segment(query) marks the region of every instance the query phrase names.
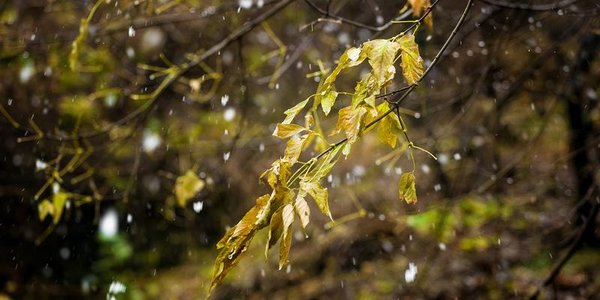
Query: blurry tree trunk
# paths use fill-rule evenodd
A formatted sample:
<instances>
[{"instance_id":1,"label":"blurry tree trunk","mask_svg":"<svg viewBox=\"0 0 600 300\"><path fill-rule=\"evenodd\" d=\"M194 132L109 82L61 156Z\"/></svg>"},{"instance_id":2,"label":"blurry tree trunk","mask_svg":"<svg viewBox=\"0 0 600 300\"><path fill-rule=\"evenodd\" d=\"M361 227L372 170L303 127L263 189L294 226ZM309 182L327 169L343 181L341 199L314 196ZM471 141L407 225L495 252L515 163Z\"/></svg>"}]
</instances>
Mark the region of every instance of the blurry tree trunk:
<instances>
[{"instance_id":1,"label":"blurry tree trunk","mask_svg":"<svg viewBox=\"0 0 600 300\"><path fill-rule=\"evenodd\" d=\"M593 198L589 194L594 185L594 172L600 168L600 155L594 153L598 151L594 145L598 143L597 139L600 135L599 127L594 125L590 112L598 105L598 101L587 95L587 91L597 86L598 80L591 75L591 64L597 56L600 44L600 36L591 33L582 41L580 50L573 68L570 72L571 76L565 95L570 133L570 144L571 162L576 178L576 189L577 201L582 203L577 208L577 218L576 225L580 226L590 214ZM584 233L584 242L591 242L595 240L594 236L595 226L589 226L589 230Z\"/></svg>"}]
</instances>

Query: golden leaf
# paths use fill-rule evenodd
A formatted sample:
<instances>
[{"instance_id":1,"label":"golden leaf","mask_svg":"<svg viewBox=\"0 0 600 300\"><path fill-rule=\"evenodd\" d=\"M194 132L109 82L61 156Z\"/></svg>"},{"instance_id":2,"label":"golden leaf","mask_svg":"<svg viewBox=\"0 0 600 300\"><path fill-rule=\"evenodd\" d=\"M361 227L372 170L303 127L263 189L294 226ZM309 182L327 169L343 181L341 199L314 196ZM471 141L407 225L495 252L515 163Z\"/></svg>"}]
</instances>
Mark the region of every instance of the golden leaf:
<instances>
[{"instance_id":1,"label":"golden leaf","mask_svg":"<svg viewBox=\"0 0 600 300\"><path fill-rule=\"evenodd\" d=\"M339 110L338 116L338 120L335 128L331 135L335 135L343 130L348 140L349 145L353 143L357 140L361 127L361 121L367 110L361 106L356 108L349 106Z\"/></svg>"},{"instance_id":2,"label":"golden leaf","mask_svg":"<svg viewBox=\"0 0 600 300\"><path fill-rule=\"evenodd\" d=\"M336 68L326 77L322 80L320 85L315 96L315 101L316 105L320 104L327 92L332 89L333 84L337 78L341 71L347 68L353 67L362 63L366 57L366 54L359 48L349 48L343 53L338 61Z\"/></svg>"},{"instance_id":3,"label":"golden leaf","mask_svg":"<svg viewBox=\"0 0 600 300\"><path fill-rule=\"evenodd\" d=\"M414 84L420 79L424 72L424 64L423 60L420 55L418 46L415 41L415 37L411 34L407 34L400 37L399 42L402 50L401 55L401 65L404 77L408 84L410 85Z\"/></svg>"},{"instance_id":4,"label":"golden leaf","mask_svg":"<svg viewBox=\"0 0 600 300\"><path fill-rule=\"evenodd\" d=\"M275 136L281 138L288 138L305 130L307 129L297 124L287 124L279 123L281 124L277 124L277 126L274 132L273 131L273 136Z\"/></svg>"},{"instance_id":5,"label":"golden leaf","mask_svg":"<svg viewBox=\"0 0 600 300\"><path fill-rule=\"evenodd\" d=\"M310 220L310 209L306 200L305 199L305 193L298 193L298 194L294 202L294 206L295 210L299 217L302 228L305 229L308 224Z\"/></svg>"},{"instance_id":6,"label":"golden leaf","mask_svg":"<svg viewBox=\"0 0 600 300\"><path fill-rule=\"evenodd\" d=\"M399 196L401 201L405 201L409 204L413 204L417 202L416 186L415 177L413 172L404 173L400 176L399 187Z\"/></svg>"},{"instance_id":7,"label":"golden leaf","mask_svg":"<svg viewBox=\"0 0 600 300\"><path fill-rule=\"evenodd\" d=\"M413 15L416 17L420 17L431 5L430 0L408 0L413 9ZM431 30L433 26L433 21L431 12L427 17L425 17L424 21L429 30Z\"/></svg>"},{"instance_id":8,"label":"golden leaf","mask_svg":"<svg viewBox=\"0 0 600 300\"><path fill-rule=\"evenodd\" d=\"M306 181L302 180L300 183L300 187L301 191L305 191L312 197L316 204L323 214L327 215L331 219L333 218L329 209L328 198L328 193L327 188L323 188L318 182Z\"/></svg>"},{"instance_id":9,"label":"golden leaf","mask_svg":"<svg viewBox=\"0 0 600 300\"><path fill-rule=\"evenodd\" d=\"M372 72L371 73L377 84L376 90L380 88L394 77L395 71L393 64L397 53L400 48L400 44L396 42L385 39L376 39L364 43L363 50L366 54L368 58L368 61L372 68Z\"/></svg>"},{"instance_id":10,"label":"golden leaf","mask_svg":"<svg viewBox=\"0 0 600 300\"><path fill-rule=\"evenodd\" d=\"M292 236L291 231L291 227L288 228L288 229L284 231L283 236L283 237L280 243L279 258L279 269L281 270L284 266L288 264L289 260L288 259L289 253L291 246L291 238Z\"/></svg>"},{"instance_id":11,"label":"golden leaf","mask_svg":"<svg viewBox=\"0 0 600 300\"><path fill-rule=\"evenodd\" d=\"M192 170L188 170L184 175L179 176L176 180L174 191L177 200L178 206L184 207L187 203L190 200L202 190L205 186L205 182L196 175Z\"/></svg>"},{"instance_id":12,"label":"golden leaf","mask_svg":"<svg viewBox=\"0 0 600 300\"><path fill-rule=\"evenodd\" d=\"M287 145L285 150L284 159L285 159L291 163L289 164L294 164L298 159L300 155L306 141L309 136L309 133L298 138L293 137L288 140Z\"/></svg>"},{"instance_id":13,"label":"golden leaf","mask_svg":"<svg viewBox=\"0 0 600 300\"><path fill-rule=\"evenodd\" d=\"M390 145L393 148L395 148L397 143L397 136L401 129L400 122L397 115L394 112L390 113L380 121L377 130L377 137L380 142ZM382 102L377 108L378 114L380 115L385 113L389 110L389 106L387 102Z\"/></svg>"}]
</instances>

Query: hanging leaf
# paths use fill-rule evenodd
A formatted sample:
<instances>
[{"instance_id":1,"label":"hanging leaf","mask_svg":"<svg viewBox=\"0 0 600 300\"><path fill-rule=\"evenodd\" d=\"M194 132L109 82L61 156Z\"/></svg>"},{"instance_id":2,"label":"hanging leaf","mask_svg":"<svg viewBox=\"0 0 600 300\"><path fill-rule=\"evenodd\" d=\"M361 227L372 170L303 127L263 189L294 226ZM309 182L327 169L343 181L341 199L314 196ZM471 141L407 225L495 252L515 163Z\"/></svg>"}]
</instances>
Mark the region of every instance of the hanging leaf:
<instances>
[{"instance_id":1,"label":"hanging leaf","mask_svg":"<svg viewBox=\"0 0 600 300\"><path fill-rule=\"evenodd\" d=\"M295 210L299 217L302 228L305 230L310 220L310 209L306 200L305 201L306 192L302 192L304 193L298 193L298 194L294 202L294 206Z\"/></svg>"},{"instance_id":2,"label":"hanging leaf","mask_svg":"<svg viewBox=\"0 0 600 300\"><path fill-rule=\"evenodd\" d=\"M307 129L297 124L287 124L279 123L281 124L277 124L277 126L274 132L273 131L273 136L279 137L280 138L288 138L296 134L298 134Z\"/></svg>"},{"instance_id":3,"label":"hanging leaf","mask_svg":"<svg viewBox=\"0 0 600 300\"><path fill-rule=\"evenodd\" d=\"M385 39L377 39L363 43L363 50L366 54L368 58L368 61L372 68L371 74L372 74L379 88L392 79L393 79L395 72L394 61L397 53L400 48L400 44L396 42Z\"/></svg>"},{"instance_id":4,"label":"hanging leaf","mask_svg":"<svg viewBox=\"0 0 600 300\"><path fill-rule=\"evenodd\" d=\"M413 15L416 17L420 17L423 13L427 11L431 5L430 0L408 0L408 1L413 9ZM430 31L433 27L433 21L431 13L429 13L427 17L425 17L424 22Z\"/></svg>"},{"instance_id":5,"label":"hanging leaf","mask_svg":"<svg viewBox=\"0 0 600 300\"><path fill-rule=\"evenodd\" d=\"M283 207L282 215L283 229L283 235L282 239L280 243L279 264L279 269L281 270L283 266L287 265L289 260L288 259L290 249L291 245L291 226L294 221L294 209L293 204L289 203Z\"/></svg>"},{"instance_id":6,"label":"hanging leaf","mask_svg":"<svg viewBox=\"0 0 600 300\"><path fill-rule=\"evenodd\" d=\"M424 63L419 53L419 49L417 44L416 44L414 35L410 34L400 36L399 41L402 50L401 55L401 65L404 77L407 83L410 85L414 84L420 79L424 72Z\"/></svg>"},{"instance_id":7,"label":"hanging leaf","mask_svg":"<svg viewBox=\"0 0 600 300\"><path fill-rule=\"evenodd\" d=\"M380 119L377 129L377 137L380 142L387 144L394 148L396 147L398 134L401 132L401 127L400 122L397 115L393 112L388 114L388 115L381 120ZM377 111L380 116L388 111L389 111L389 106L386 100L377 107Z\"/></svg>"},{"instance_id":8,"label":"hanging leaf","mask_svg":"<svg viewBox=\"0 0 600 300\"><path fill-rule=\"evenodd\" d=\"M284 159L285 159L291 163L289 164L294 164L298 159L300 155L304 145L307 140L310 134L306 134L300 137L293 137L288 140L287 145L285 150Z\"/></svg>"},{"instance_id":9,"label":"hanging leaf","mask_svg":"<svg viewBox=\"0 0 600 300\"><path fill-rule=\"evenodd\" d=\"M366 53L365 53L359 48L349 48L343 53L338 61L336 68L334 68L330 74L322 80L315 96L315 105L318 105L322 103L324 97L332 90L332 86L335 81L342 70L356 66L362 63L366 57ZM330 105L333 106L333 103Z\"/></svg>"},{"instance_id":10,"label":"hanging leaf","mask_svg":"<svg viewBox=\"0 0 600 300\"><path fill-rule=\"evenodd\" d=\"M399 187L399 196L401 201L404 201L409 204L413 204L417 202L416 186L414 172L408 172L404 173L400 176Z\"/></svg>"},{"instance_id":11,"label":"hanging leaf","mask_svg":"<svg viewBox=\"0 0 600 300\"><path fill-rule=\"evenodd\" d=\"M188 201L194 198L205 186L205 182L196 175L192 170L188 170L184 175L177 177L174 191L178 205L184 208Z\"/></svg>"},{"instance_id":12,"label":"hanging leaf","mask_svg":"<svg viewBox=\"0 0 600 300\"><path fill-rule=\"evenodd\" d=\"M280 243L279 258L279 270L280 270L289 263L289 259L288 259L291 246L291 239L292 235L291 232L292 228L290 226L288 229L283 231L283 237Z\"/></svg>"},{"instance_id":13,"label":"hanging leaf","mask_svg":"<svg viewBox=\"0 0 600 300\"><path fill-rule=\"evenodd\" d=\"M254 235L256 228L252 228L248 234L239 236L234 240L227 243L222 247L216 259L215 260L209 293L218 285L220 284L226 275L239 261L243 253L245 253Z\"/></svg>"},{"instance_id":14,"label":"hanging leaf","mask_svg":"<svg viewBox=\"0 0 600 300\"><path fill-rule=\"evenodd\" d=\"M54 207L51 202L47 200L42 200L38 205L38 214L40 221L42 221L49 215L54 215Z\"/></svg>"},{"instance_id":15,"label":"hanging leaf","mask_svg":"<svg viewBox=\"0 0 600 300\"><path fill-rule=\"evenodd\" d=\"M356 66L362 63L366 57L366 53L361 50L361 48L357 48L353 47L348 49L344 52L340 58L336 67L329 75L325 80L322 89L324 90L328 90L336 79L342 70Z\"/></svg>"},{"instance_id":16,"label":"hanging leaf","mask_svg":"<svg viewBox=\"0 0 600 300\"><path fill-rule=\"evenodd\" d=\"M277 209L271 218L269 226L268 241L265 251L265 257L269 256L268 255L268 250L274 245L275 245L281 236L283 231L283 220L282 216L283 208L281 207Z\"/></svg>"},{"instance_id":17,"label":"hanging leaf","mask_svg":"<svg viewBox=\"0 0 600 300\"><path fill-rule=\"evenodd\" d=\"M221 283L223 279L229 271L232 268L238 263L243 253L245 253L252 239L257 231L267 226L267 220L272 220L273 211L280 207L282 199L286 195L277 194L275 190L271 195L263 195L256 200L256 204L252 207L236 225L228 230L223 237L217 244L217 249L220 250L214 264L211 282L210 291L216 286Z\"/></svg>"},{"instance_id":18,"label":"hanging leaf","mask_svg":"<svg viewBox=\"0 0 600 300\"><path fill-rule=\"evenodd\" d=\"M337 92L333 90L328 90L321 100L321 104L323 111L327 117L333 106L338 95L338 92Z\"/></svg>"},{"instance_id":19,"label":"hanging leaf","mask_svg":"<svg viewBox=\"0 0 600 300\"><path fill-rule=\"evenodd\" d=\"M271 167L264 172L260 175L259 179L263 180L263 178L267 177L267 183L275 190L278 185L286 186L287 180L291 174L290 168L292 164L288 160L282 159L278 159L272 163Z\"/></svg>"},{"instance_id":20,"label":"hanging leaf","mask_svg":"<svg viewBox=\"0 0 600 300\"><path fill-rule=\"evenodd\" d=\"M64 208L65 204L69 197L69 193L65 192L61 190L56 193L52 195L52 200L43 200L38 206L38 215L40 220L44 220L48 215L52 216L52 220L54 224L59 224Z\"/></svg>"},{"instance_id":21,"label":"hanging leaf","mask_svg":"<svg viewBox=\"0 0 600 300\"><path fill-rule=\"evenodd\" d=\"M306 99L293 107L285 111L284 113L286 116L285 120L281 123L284 124L290 124L299 112L302 111L310 99Z\"/></svg>"},{"instance_id":22,"label":"hanging leaf","mask_svg":"<svg viewBox=\"0 0 600 300\"><path fill-rule=\"evenodd\" d=\"M333 221L331 213L329 209L328 198L328 193L327 188L323 188L318 182L308 181L300 181L300 187L301 191L305 191L312 197L316 204L323 214L327 215Z\"/></svg>"},{"instance_id":23,"label":"hanging leaf","mask_svg":"<svg viewBox=\"0 0 600 300\"><path fill-rule=\"evenodd\" d=\"M348 139L348 144L354 143L357 139L360 132L361 126L361 121L363 117L367 111L363 106L356 108L349 106L339 110L339 114L337 123L335 128L331 135L335 135L342 131L343 131Z\"/></svg>"}]
</instances>

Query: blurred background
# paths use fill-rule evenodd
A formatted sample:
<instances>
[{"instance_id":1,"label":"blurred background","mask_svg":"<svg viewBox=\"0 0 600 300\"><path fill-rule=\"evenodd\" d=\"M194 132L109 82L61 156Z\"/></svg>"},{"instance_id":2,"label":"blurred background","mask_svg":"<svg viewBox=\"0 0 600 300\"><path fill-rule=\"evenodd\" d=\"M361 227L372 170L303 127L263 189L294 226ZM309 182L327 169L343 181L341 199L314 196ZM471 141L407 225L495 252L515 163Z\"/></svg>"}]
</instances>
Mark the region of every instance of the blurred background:
<instances>
[{"instance_id":1,"label":"blurred background","mask_svg":"<svg viewBox=\"0 0 600 300\"><path fill-rule=\"evenodd\" d=\"M286 143L271 136L277 122L284 120L283 112L316 91L322 70L331 69L345 49L371 39L392 37L411 25L391 21L404 14L405 1L355 0L276 1L272 0L139 0L99 1L25 0L0 3L0 299L196 299L206 296L218 240L268 188L257 179L282 154ZM398 199L398 176L413 165L405 156L395 156L371 134L366 134L345 160L341 159L324 185L329 189L334 225L311 204L314 213L306 235L295 226L289 268L278 271L275 255L265 261L266 231L258 234L246 256L213 294L213 299L494 299L525 298L534 293L569 250L575 253L540 291L543 299L591 299L600 293L600 240L596 226L599 197L600 169L600 7L596 1L545 0L541 1L478 0L435 68L403 104L401 112L413 142L437 155L437 160L416 151L418 204L408 205ZM426 64L430 64L461 15L467 1L434 1L433 30L420 29L416 37ZM341 76L338 90L350 90L368 68L366 64ZM172 71L201 56L203 60L170 82ZM335 116L321 120L332 131ZM390 88L402 87L400 77Z\"/></svg>"}]
</instances>

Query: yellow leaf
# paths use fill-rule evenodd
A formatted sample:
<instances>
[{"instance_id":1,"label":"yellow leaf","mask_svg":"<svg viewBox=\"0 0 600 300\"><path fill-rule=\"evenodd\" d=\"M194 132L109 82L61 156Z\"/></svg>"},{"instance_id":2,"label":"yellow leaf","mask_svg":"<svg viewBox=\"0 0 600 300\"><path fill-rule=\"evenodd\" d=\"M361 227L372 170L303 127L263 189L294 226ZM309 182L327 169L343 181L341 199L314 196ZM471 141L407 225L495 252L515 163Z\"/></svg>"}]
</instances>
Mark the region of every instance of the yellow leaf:
<instances>
[{"instance_id":1,"label":"yellow leaf","mask_svg":"<svg viewBox=\"0 0 600 300\"><path fill-rule=\"evenodd\" d=\"M283 207L282 216L283 224L284 234L285 236L285 231L291 226L294 220L294 208L292 204L288 203Z\"/></svg>"},{"instance_id":2,"label":"yellow leaf","mask_svg":"<svg viewBox=\"0 0 600 300\"><path fill-rule=\"evenodd\" d=\"M269 220L268 221L269 214L273 211L272 207L279 204L276 198L275 190L271 195L266 194L256 199L256 203L255 207L259 208L256 219L255 224L258 228L262 228L266 226Z\"/></svg>"},{"instance_id":3,"label":"yellow leaf","mask_svg":"<svg viewBox=\"0 0 600 300\"><path fill-rule=\"evenodd\" d=\"M418 46L415 41L415 37L411 34L407 34L400 37L399 42L402 50L401 55L401 65L404 77L408 84L410 85L414 84L420 79L424 72L424 64L423 60L420 55Z\"/></svg>"},{"instance_id":4,"label":"yellow leaf","mask_svg":"<svg viewBox=\"0 0 600 300\"><path fill-rule=\"evenodd\" d=\"M55 193L52 198L52 200L54 208L53 220L54 224L58 224L60 220L64 207L66 202L69 197L69 194L61 191L62 192Z\"/></svg>"},{"instance_id":5,"label":"yellow leaf","mask_svg":"<svg viewBox=\"0 0 600 300\"><path fill-rule=\"evenodd\" d=\"M430 0L408 0L413 9L413 15L416 17L420 17L431 5ZM424 19L425 23L429 30L431 30L433 25L433 22L431 13L429 13L429 15Z\"/></svg>"},{"instance_id":6,"label":"yellow leaf","mask_svg":"<svg viewBox=\"0 0 600 300\"><path fill-rule=\"evenodd\" d=\"M286 116L285 120L281 123L286 124L290 124L298 113L305 107L309 100L310 99L306 99L293 107L285 111L284 113Z\"/></svg>"},{"instance_id":7,"label":"yellow leaf","mask_svg":"<svg viewBox=\"0 0 600 300\"><path fill-rule=\"evenodd\" d=\"M312 112L311 114L310 112L305 115L305 127L309 129L313 126L315 125L315 121Z\"/></svg>"},{"instance_id":8,"label":"yellow leaf","mask_svg":"<svg viewBox=\"0 0 600 300\"><path fill-rule=\"evenodd\" d=\"M226 244L224 246L220 251L216 259L215 260L209 293L218 285L222 282L223 279L229 271L232 268L237 264L242 256L246 251L255 233L255 230L251 230L249 234L241 236Z\"/></svg>"},{"instance_id":9,"label":"yellow leaf","mask_svg":"<svg viewBox=\"0 0 600 300\"><path fill-rule=\"evenodd\" d=\"M335 135L343 130L348 140L349 145L353 143L357 140L361 127L361 121L367 110L361 106L356 108L349 106L339 110L338 116L338 120L335 128L331 135Z\"/></svg>"},{"instance_id":10,"label":"yellow leaf","mask_svg":"<svg viewBox=\"0 0 600 300\"><path fill-rule=\"evenodd\" d=\"M326 91L331 90L333 84L337 78L341 71L347 68L353 67L362 63L366 57L366 54L359 48L349 48L343 53L338 61L336 68L326 77L322 81L319 87L315 96L315 101L316 105L320 104L324 96Z\"/></svg>"},{"instance_id":11,"label":"yellow leaf","mask_svg":"<svg viewBox=\"0 0 600 300\"><path fill-rule=\"evenodd\" d=\"M38 204L38 212L40 221L42 221L49 215L54 215L54 207L48 200L44 200Z\"/></svg>"},{"instance_id":12,"label":"yellow leaf","mask_svg":"<svg viewBox=\"0 0 600 300\"><path fill-rule=\"evenodd\" d=\"M174 192L179 206L184 207L188 201L195 197L205 186L205 182L196 175L192 170L188 170L184 175L177 177Z\"/></svg>"},{"instance_id":13,"label":"yellow leaf","mask_svg":"<svg viewBox=\"0 0 600 300\"><path fill-rule=\"evenodd\" d=\"M404 173L400 176L399 187L399 196L401 201L405 201L409 204L413 204L417 202L416 186L414 172L408 172Z\"/></svg>"},{"instance_id":14,"label":"yellow leaf","mask_svg":"<svg viewBox=\"0 0 600 300\"><path fill-rule=\"evenodd\" d=\"M395 69L393 64L397 53L400 48L400 44L396 42L385 39L377 39L363 43L363 51L367 53L368 61L372 68L372 72L371 73L377 84L377 89L381 88L384 84L393 79L395 73Z\"/></svg>"},{"instance_id":15,"label":"yellow leaf","mask_svg":"<svg viewBox=\"0 0 600 300\"><path fill-rule=\"evenodd\" d=\"M291 238L292 236L291 231L291 227L284 231L283 237L280 243L279 258L279 268L280 270L289 263L288 257L291 246Z\"/></svg>"},{"instance_id":16,"label":"yellow leaf","mask_svg":"<svg viewBox=\"0 0 600 300\"><path fill-rule=\"evenodd\" d=\"M304 191L308 193L312 197L316 204L323 214L327 215L331 219L333 218L329 209L328 198L328 193L327 188L323 188L318 182L304 181L303 179L300 183L301 192Z\"/></svg>"},{"instance_id":17,"label":"yellow leaf","mask_svg":"<svg viewBox=\"0 0 600 300\"><path fill-rule=\"evenodd\" d=\"M292 233L291 235L292 230L291 226L294 220L294 209L292 204L288 202L283 208L282 215L283 229L283 233L282 239L280 243L279 258L279 269L288 264L288 258L291 245L291 239Z\"/></svg>"},{"instance_id":18,"label":"yellow leaf","mask_svg":"<svg viewBox=\"0 0 600 300\"><path fill-rule=\"evenodd\" d=\"M287 184L287 180L291 174L290 167L291 165L289 161L281 159L278 159L272 163L271 167L261 174L259 178L262 180L265 177L267 177L267 182L271 187L271 188L275 189L279 182L283 187Z\"/></svg>"},{"instance_id":19,"label":"yellow leaf","mask_svg":"<svg viewBox=\"0 0 600 300\"><path fill-rule=\"evenodd\" d=\"M277 126L274 132L273 131L273 136L275 136L281 138L288 138L305 130L307 129L297 124L287 124L279 123L281 124L277 124Z\"/></svg>"},{"instance_id":20,"label":"yellow leaf","mask_svg":"<svg viewBox=\"0 0 600 300\"><path fill-rule=\"evenodd\" d=\"M293 137L291 138L287 141L287 145L285 151L284 158L292 164L294 164L298 159L304 146L304 144L309 136L310 135L306 134L301 137L297 138Z\"/></svg>"},{"instance_id":21,"label":"yellow leaf","mask_svg":"<svg viewBox=\"0 0 600 300\"><path fill-rule=\"evenodd\" d=\"M217 249L220 250L214 264L210 290L211 290L220 283L232 267L233 268L239 261L239 260L246 251L252 239L257 231L265 227L268 219L273 215L272 211L274 207L278 207L279 198L273 193L271 196L267 195L263 195L256 200L256 205L248 211L242 219L233 227L229 229L217 245Z\"/></svg>"},{"instance_id":22,"label":"yellow leaf","mask_svg":"<svg viewBox=\"0 0 600 300\"><path fill-rule=\"evenodd\" d=\"M393 148L395 148L397 141L397 136L401 129L400 122L397 115L392 112L382 119L379 123L377 130L377 138L381 143L385 143L389 145ZM378 114L380 115L385 113L390 110L387 102L382 102L377 108Z\"/></svg>"},{"instance_id":23,"label":"yellow leaf","mask_svg":"<svg viewBox=\"0 0 600 300\"><path fill-rule=\"evenodd\" d=\"M305 193L298 193L298 195L295 200L294 205L295 210L299 217L302 228L305 229L309 222L310 218L310 209L306 200L305 199Z\"/></svg>"}]
</instances>

